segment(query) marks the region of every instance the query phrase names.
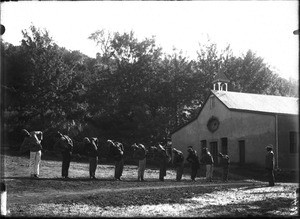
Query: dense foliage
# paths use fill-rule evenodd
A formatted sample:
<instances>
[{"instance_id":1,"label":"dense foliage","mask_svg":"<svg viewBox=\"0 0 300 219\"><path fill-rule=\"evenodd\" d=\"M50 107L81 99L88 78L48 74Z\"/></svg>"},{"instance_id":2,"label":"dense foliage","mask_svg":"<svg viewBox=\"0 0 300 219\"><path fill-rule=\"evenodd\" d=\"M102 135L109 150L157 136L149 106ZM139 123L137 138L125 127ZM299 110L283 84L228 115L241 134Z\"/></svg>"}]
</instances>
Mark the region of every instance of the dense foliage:
<instances>
[{"instance_id":1,"label":"dense foliage","mask_svg":"<svg viewBox=\"0 0 300 219\"><path fill-rule=\"evenodd\" d=\"M211 89L214 76L221 70L230 79L229 90L236 91L287 96L297 96L297 82L285 80L272 72L264 60L249 50L246 54L241 57L233 56L229 46L219 53L215 43L200 44L195 61L183 56L182 52L174 50L173 54L164 54L161 47L157 46L154 38L147 38L143 40L138 40L133 33L112 33L102 30L91 34L90 39L94 41L99 50L95 58L91 58L78 51L70 51L57 45L49 35L48 31L31 26L28 30L24 30L21 45L15 46L5 42L1 42L4 73L2 81L4 128L5 141L18 141L19 132L23 127L32 130L42 130L46 135L57 129L76 140L81 141L84 136L95 136L101 139L112 138L126 143L141 142L145 144L151 144L167 137L172 129L186 122L194 116Z\"/></svg>"}]
</instances>

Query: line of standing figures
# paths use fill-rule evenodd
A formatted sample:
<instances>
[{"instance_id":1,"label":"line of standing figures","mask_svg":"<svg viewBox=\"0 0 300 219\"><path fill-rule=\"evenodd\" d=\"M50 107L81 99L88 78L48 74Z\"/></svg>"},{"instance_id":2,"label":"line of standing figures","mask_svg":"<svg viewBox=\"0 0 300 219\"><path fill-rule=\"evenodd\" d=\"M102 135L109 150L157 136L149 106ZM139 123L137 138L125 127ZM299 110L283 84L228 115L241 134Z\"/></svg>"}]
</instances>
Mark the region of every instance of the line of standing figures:
<instances>
[{"instance_id":1,"label":"line of standing figures","mask_svg":"<svg viewBox=\"0 0 300 219\"><path fill-rule=\"evenodd\" d=\"M176 168L176 181L180 181L182 178L184 166L184 157L182 151L172 148L173 157L160 143L156 146L151 146L148 151L144 145L135 143L130 147L133 151L133 158L138 160L138 181L144 181L144 175L146 167L146 159L147 153L151 152L159 165L159 180L163 182L166 175L167 165L171 161ZM29 164L30 176L34 178L39 178L39 167L41 159L41 155L43 134L41 131L35 131L29 132L23 128L22 132L25 137L20 149L21 154L30 150L30 159ZM187 150L188 154L186 161L190 163L191 169L191 180L194 182L201 164L206 166L206 180L212 182L214 160L207 148L202 148L202 155L199 161L199 159L196 151L192 146L189 146ZM60 152L62 156L62 171L61 176L66 179L70 178L68 174L71 160L72 158L73 142L69 136L57 132L54 136L55 142L53 149ZM121 181L124 165L124 148L122 143L108 139L105 145L107 148L108 154L115 162L115 166L114 179ZM91 179L96 179L95 174L98 162L98 152L99 142L97 138L93 137L90 138L86 137L83 140L85 149L89 160L89 175ZM221 160L221 164L223 167L223 181L228 181L228 168L230 161L228 155L219 154Z\"/></svg>"}]
</instances>

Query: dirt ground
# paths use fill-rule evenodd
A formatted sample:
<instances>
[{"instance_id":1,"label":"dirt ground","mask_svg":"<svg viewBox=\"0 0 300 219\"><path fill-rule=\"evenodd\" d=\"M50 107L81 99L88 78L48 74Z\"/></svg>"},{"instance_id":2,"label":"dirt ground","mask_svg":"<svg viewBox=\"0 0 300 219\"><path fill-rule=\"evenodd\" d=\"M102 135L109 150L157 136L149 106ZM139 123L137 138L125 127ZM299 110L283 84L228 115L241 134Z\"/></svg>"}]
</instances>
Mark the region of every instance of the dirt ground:
<instances>
[{"instance_id":1,"label":"dirt ground","mask_svg":"<svg viewBox=\"0 0 300 219\"><path fill-rule=\"evenodd\" d=\"M296 183L276 183L276 187L268 187L267 183L251 179L245 179L237 178L231 175L229 183L223 183L217 176L212 183L206 183L204 177L198 177L196 182L191 182L187 169L181 182L175 182L175 170L168 170L164 182L158 181L158 170L154 168L147 168L145 174L145 182L137 182L137 165L126 165L123 174L123 181L113 181L114 166L99 164L96 173L97 180L89 180L88 163L72 162L69 171L70 180L60 179L61 169L61 162L46 160L42 160L40 168L40 179L36 180L29 178L28 165L28 157L1 155L4 162L4 178L7 188L7 204L8 216L18 217L22 216L71 217L221 217L274 216L298 216L298 208L295 202L296 198L295 190L300 186Z\"/></svg>"}]
</instances>

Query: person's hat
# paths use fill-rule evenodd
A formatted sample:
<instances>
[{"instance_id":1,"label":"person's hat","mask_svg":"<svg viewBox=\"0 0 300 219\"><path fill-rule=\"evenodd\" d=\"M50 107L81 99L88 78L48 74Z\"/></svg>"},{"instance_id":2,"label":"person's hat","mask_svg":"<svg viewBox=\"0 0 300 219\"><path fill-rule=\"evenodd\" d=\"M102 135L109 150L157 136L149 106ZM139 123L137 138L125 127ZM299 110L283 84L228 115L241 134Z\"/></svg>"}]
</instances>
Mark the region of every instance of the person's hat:
<instances>
[{"instance_id":1,"label":"person's hat","mask_svg":"<svg viewBox=\"0 0 300 219\"><path fill-rule=\"evenodd\" d=\"M224 156L223 155L221 152L217 155L220 157Z\"/></svg>"},{"instance_id":2,"label":"person's hat","mask_svg":"<svg viewBox=\"0 0 300 219\"><path fill-rule=\"evenodd\" d=\"M89 143L90 141L88 137L86 137L83 139L84 143Z\"/></svg>"},{"instance_id":3,"label":"person's hat","mask_svg":"<svg viewBox=\"0 0 300 219\"><path fill-rule=\"evenodd\" d=\"M189 152L193 151L193 146L188 146L187 152L188 151Z\"/></svg>"},{"instance_id":4,"label":"person's hat","mask_svg":"<svg viewBox=\"0 0 300 219\"><path fill-rule=\"evenodd\" d=\"M272 150L273 148L273 146L274 145L270 144L266 146L267 151L268 150Z\"/></svg>"}]
</instances>

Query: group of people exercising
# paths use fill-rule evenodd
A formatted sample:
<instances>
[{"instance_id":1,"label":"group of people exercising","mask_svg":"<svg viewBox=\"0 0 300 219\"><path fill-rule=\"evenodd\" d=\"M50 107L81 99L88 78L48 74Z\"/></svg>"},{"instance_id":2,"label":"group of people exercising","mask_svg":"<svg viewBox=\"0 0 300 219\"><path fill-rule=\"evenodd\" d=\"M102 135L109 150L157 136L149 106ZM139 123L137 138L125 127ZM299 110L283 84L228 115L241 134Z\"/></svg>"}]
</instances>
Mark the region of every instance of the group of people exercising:
<instances>
[{"instance_id":1,"label":"group of people exercising","mask_svg":"<svg viewBox=\"0 0 300 219\"><path fill-rule=\"evenodd\" d=\"M167 165L171 160L176 169L176 181L180 181L182 178L184 167L184 156L182 151L172 148L173 157L160 143L156 146L152 146L148 149L153 153L154 159L159 163L159 180L163 182L166 175ZM40 131L36 131L28 132L25 128L22 131L25 137L20 149L20 153L23 153L29 150L30 152L30 163L29 161L30 176L34 178L39 178L39 167L41 159L41 153L42 147L41 142L43 139L43 133ZM206 165L206 180L210 182L212 181L213 166L213 158L209 151L205 148L202 149L202 154L201 159L198 158L197 151L190 145L187 150L188 154L186 161L190 163L191 169L191 180L195 181L200 164ZM55 142L53 149L60 152L62 156L62 177L66 179L70 178L68 175L73 149L73 142L69 136L57 132L54 136ZM115 166L114 179L120 181L123 172L124 164L124 147L122 143L112 140L107 140L108 154L115 161ZM89 174L91 179L96 179L95 173L97 168L98 160L98 146L99 142L97 138L93 137L91 138L85 137L83 140L85 149L86 149L89 160ZM144 175L146 167L146 157L149 152L143 144L138 144L134 143L131 147L133 151L133 158L138 160L138 181L144 181ZM228 181L228 173L229 159L228 155L219 154L221 160L221 164L223 167L223 181Z\"/></svg>"}]
</instances>

